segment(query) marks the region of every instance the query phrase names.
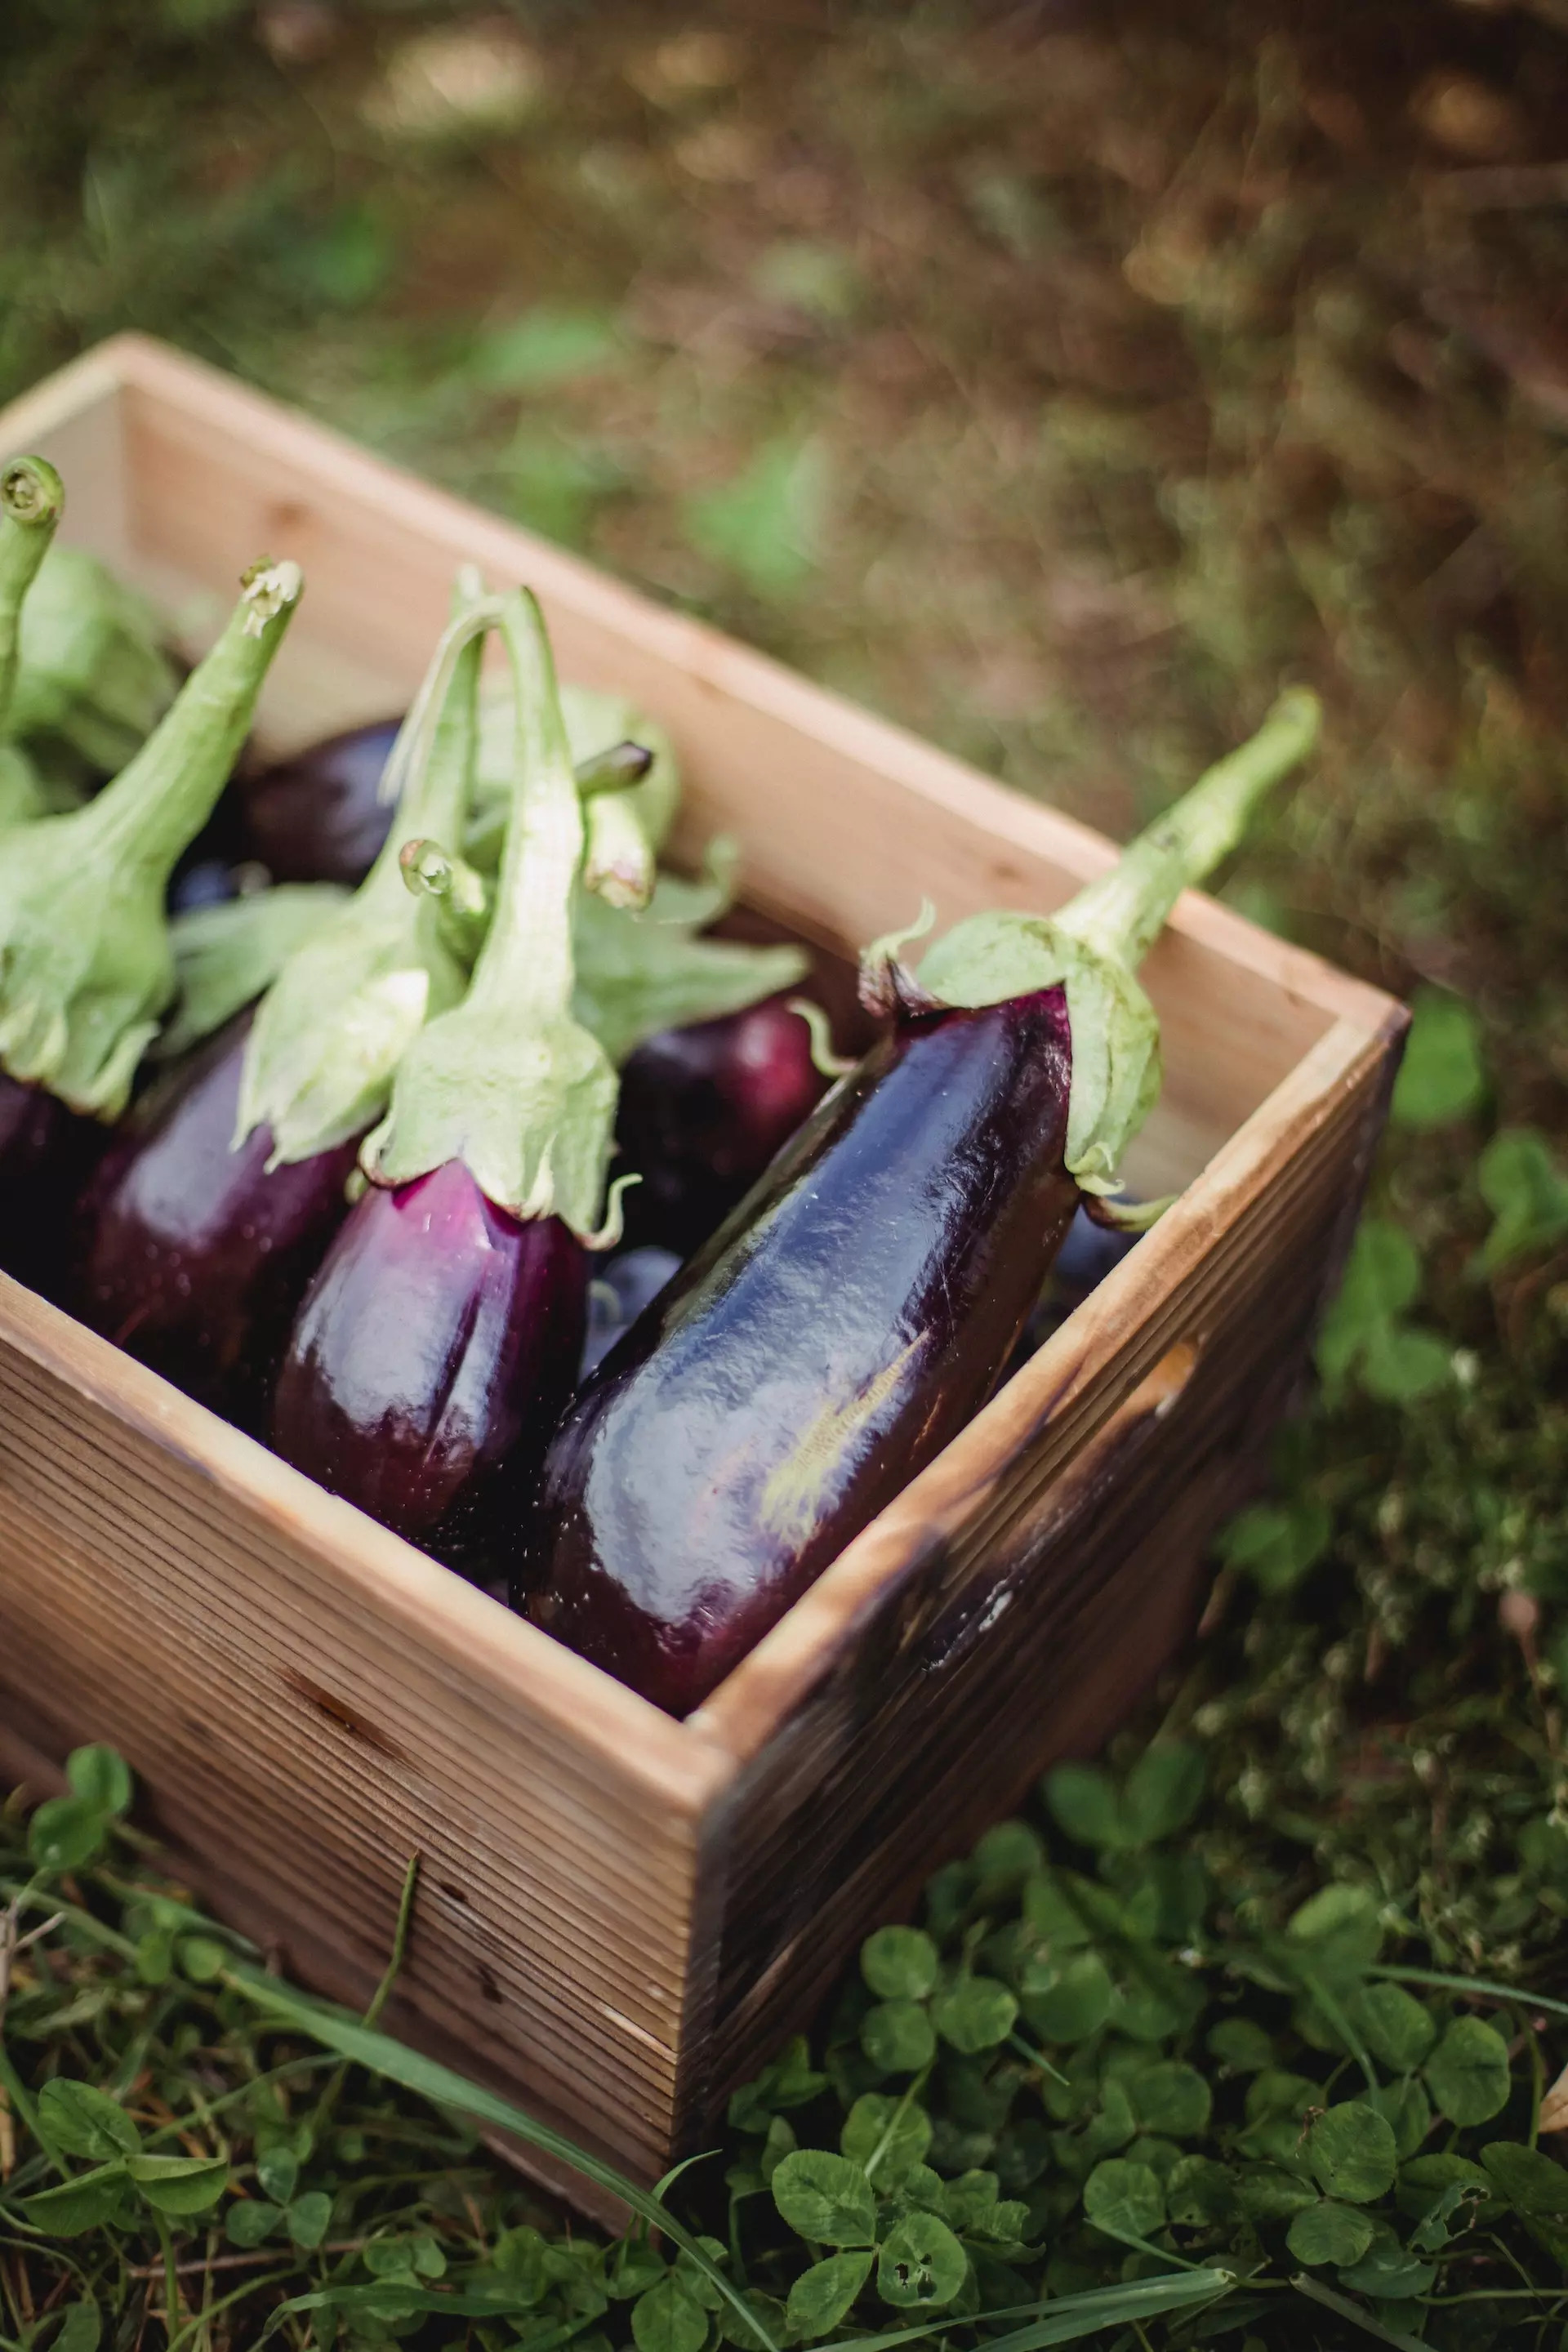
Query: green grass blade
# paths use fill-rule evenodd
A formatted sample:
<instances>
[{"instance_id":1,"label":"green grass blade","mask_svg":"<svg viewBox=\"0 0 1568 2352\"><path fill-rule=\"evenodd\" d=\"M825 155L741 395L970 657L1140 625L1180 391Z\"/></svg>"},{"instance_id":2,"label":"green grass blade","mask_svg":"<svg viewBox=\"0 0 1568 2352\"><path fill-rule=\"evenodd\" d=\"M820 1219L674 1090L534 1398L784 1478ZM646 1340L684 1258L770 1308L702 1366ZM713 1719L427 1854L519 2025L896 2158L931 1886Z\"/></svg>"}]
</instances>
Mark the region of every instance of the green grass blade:
<instances>
[{"instance_id":1,"label":"green grass blade","mask_svg":"<svg viewBox=\"0 0 1568 2352\"><path fill-rule=\"evenodd\" d=\"M740 2315L768 2352L779 2352L736 2287L658 2200L608 2165L508 2101L380 2032L321 2005L259 1970L237 1967L226 1979L261 2006L329 2048L437 2105L453 2108L511 2134L560 2160L621 2200L679 2247Z\"/></svg>"},{"instance_id":2,"label":"green grass blade","mask_svg":"<svg viewBox=\"0 0 1568 2352\"><path fill-rule=\"evenodd\" d=\"M1042 2347L1079 2341L1111 2326L1130 2324L1215 2301L1231 2292L1237 2282L1231 2272L1203 2269L1168 2273L1107 2289L1098 2289L1051 2299L1047 2304L981 2315L986 2324L1028 2312L1028 2324L1003 2336L986 2339L985 2352L1042 2352ZM951 2311L939 2311L924 2325L819 2347L817 2352L896 2352L896 2348L967 2323L955 2321Z\"/></svg>"},{"instance_id":3,"label":"green grass blade","mask_svg":"<svg viewBox=\"0 0 1568 2352\"><path fill-rule=\"evenodd\" d=\"M1294 2278L1290 2283L1300 2294L1329 2309L1366 2336L1394 2347L1395 2352L1430 2352L1430 2347L1407 2333L1385 2326L1365 2309L1304 2273Z\"/></svg>"}]
</instances>

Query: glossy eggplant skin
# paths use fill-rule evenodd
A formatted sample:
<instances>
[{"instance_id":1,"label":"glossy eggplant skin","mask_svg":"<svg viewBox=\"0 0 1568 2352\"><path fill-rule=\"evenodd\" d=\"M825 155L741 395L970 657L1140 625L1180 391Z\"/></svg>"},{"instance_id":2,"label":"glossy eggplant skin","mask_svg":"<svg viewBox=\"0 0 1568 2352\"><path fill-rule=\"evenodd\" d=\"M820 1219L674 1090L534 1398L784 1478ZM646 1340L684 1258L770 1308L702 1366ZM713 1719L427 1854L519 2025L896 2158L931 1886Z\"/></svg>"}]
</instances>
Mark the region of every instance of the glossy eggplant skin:
<instances>
[{"instance_id":1,"label":"glossy eggplant skin","mask_svg":"<svg viewBox=\"0 0 1568 2352\"><path fill-rule=\"evenodd\" d=\"M642 1181L624 1197L627 1241L667 1248L685 1258L703 1244L747 1192L821 1097L827 1083L812 1063L810 1029L783 997L773 997L734 1014L658 1034L634 1051L623 1068L616 1129L620 1163L639 1172Z\"/></svg>"},{"instance_id":2,"label":"glossy eggplant skin","mask_svg":"<svg viewBox=\"0 0 1568 2352\"><path fill-rule=\"evenodd\" d=\"M310 1477L454 1566L482 1577L495 1523L510 1526L530 1498L544 1446L572 1391L583 1345L587 1283L586 1251L560 1219L520 1221L489 1202L463 1162L454 1160L397 1189L372 1188L352 1212L308 1292L289 1346L273 1407L275 1449Z\"/></svg>"},{"instance_id":3,"label":"glossy eggplant skin","mask_svg":"<svg viewBox=\"0 0 1568 2352\"><path fill-rule=\"evenodd\" d=\"M73 1305L82 1319L204 1403L248 1427L263 1413L290 1325L310 1276L347 1209L344 1188L355 1161L355 1142L267 1172L271 1130L258 1128L237 1150L232 1149L248 1013L205 1044L144 1102L105 1157L83 1197Z\"/></svg>"},{"instance_id":4,"label":"glossy eggplant skin","mask_svg":"<svg viewBox=\"0 0 1568 2352\"><path fill-rule=\"evenodd\" d=\"M512 1595L540 1623L673 1715L697 1706L859 1530L965 1423L996 1383L1073 1214L1078 1192L1063 1165L1071 1058L1065 994L1058 987L979 1010L924 1014L900 1024L831 1093L708 1247L656 1300L584 1388L552 1445Z\"/></svg>"},{"instance_id":5,"label":"glossy eggplant skin","mask_svg":"<svg viewBox=\"0 0 1568 2352\"><path fill-rule=\"evenodd\" d=\"M401 723L389 719L363 726L326 740L237 785L239 827L246 855L261 862L278 882L329 881L353 887L363 879L387 835L395 812L378 798L382 772Z\"/></svg>"},{"instance_id":6,"label":"glossy eggplant skin","mask_svg":"<svg viewBox=\"0 0 1568 2352\"><path fill-rule=\"evenodd\" d=\"M96 1122L78 1117L42 1087L21 1084L0 1072L0 1271L56 1299L66 1277L71 1238L72 1210L76 1197L107 1140L107 1130Z\"/></svg>"}]
</instances>

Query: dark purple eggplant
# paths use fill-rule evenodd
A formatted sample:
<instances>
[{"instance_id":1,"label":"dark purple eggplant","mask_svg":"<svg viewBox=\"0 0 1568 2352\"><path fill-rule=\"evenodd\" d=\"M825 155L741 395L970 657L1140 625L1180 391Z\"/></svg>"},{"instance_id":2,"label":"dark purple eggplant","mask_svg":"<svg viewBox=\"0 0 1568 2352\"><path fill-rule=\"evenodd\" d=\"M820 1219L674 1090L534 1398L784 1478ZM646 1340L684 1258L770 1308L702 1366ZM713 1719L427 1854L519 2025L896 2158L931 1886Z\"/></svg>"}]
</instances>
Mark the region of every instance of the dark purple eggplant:
<instances>
[{"instance_id":1,"label":"dark purple eggplant","mask_svg":"<svg viewBox=\"0 0 1568 2352\"><path fill-rule=\"evenodd\" d=\"M347 1207L344 1189L356 1160L354 1141L268 1171L272 1135L263 1127L232 1148L248 1021L247 1014L214 1038L152 1094L101 1162L82 1201L80 1249L72 1303L82 1319L204 1403L249 1425L266 1402L300 1299Z\"/></svg>"},{"instance_id":2,"label":"dark purple eggplant","mask_svg":"<svg viewBox=\"0 0 1568 2352\"><path fill-rule=\"evenodd\" d=\"M662 1032L637 1048L623 1066L616 1137L623 1158L642 1178L626 1201L627 1237L689 1255L702 1244L745 1194L821 1097L826 1082L813 1064L811 1029L784 997L774 997L731 1015Z\"/></svg>"},{"instance_id":3,"label":"dark purple eggplant","mask_svg":"<svg viewBox=\"0 0 1568 2352\"><path fill-rule=\"evenodd\" d=\"M553 1443L537 1543L547 1571L533 1613L554 1633L676 1715L695 1706L872 1515L972 1417L1035 1304L1040 1265L1072 1221L1078 1189L1063 1169L1069 1059L1065 993L1058 988L998 1006L918 1017L888 1033L801 1129L733 1218L607 1357Z\"/></svg>"},{"instance_id":4,"label":"dark purple eggplant","mask_svg":"<svg viewBox=\"0 0 1568 2352\"><path fill-rule=\"evenodd\" d=\"M514 797L492 918L463 1001L420 1029L398 1064L388 1114L362 1155L374 1189L357 1204L310 1288L293 1332L276 1398L272 1435L280 1454L320 1482L483 1581L496 1556L496 1537L527 1508L542 1453L575 1381L584 1332L588 1245L612 1237L596 1227L612 1139L616 1085L605 1049L573 1019L572 895L584 856L584 826L542 621L533 600L519 590L489 609L510 653L518 691Z\"/></svg>"},{"instance_id":5,"label":"dark purple eggplant","mask_svg":"<svg viewBox=\"0 0 1568 2352\"><path fill-rule=\"evenodd\" d=\"M65 1106L41 1089L21 1084L0 1073L0 1250L7 1249L20 1217L21 1206L36 1190L39 1172L47 1164L57 1143L61 1124L69 1116Z\"/></svg>"},{"instance_id":6,"label":"dark purple eggplant","mask_svg":"<svg viewBox=\"0 0 1568 2352\"><path fill-rule=\"evenodd\" d=\"M263 864L278 881L332 881L354 887L368 873L390 830L395 811L379 798L381 778L402 722L390 718L344 731L237 783L239 824L246 854Z\"/></svg>"},{"instance_id":7,"label":"dark purple eggplant","mask_svg":"<svg viewBox=\"0 0 1568 2352\"><path fill-rule=\"evenodd\" d=\"M587 1261L581 1242L558 1217L521 1221L495 1207L459 1160L399 1188L372 1188L352 1212L317 1274L298 1319L277 1391L272 1423L276 1449L298 1468L454 1566L467 1566L494 1519L510 1520L526 1507L545 1442L574 1389L584 1338Z\"/></svg>"},{"instance_id":8,"label":"dark purple eggplant","mask_svg":"<svg viewBox=\"0 0 1568 2352\"><path fill-rule=\"evenodd\" d=\"M53 1299L59 1296L69 1259L73 1202L109 1139L100 1123L78 1117L41 1087L25 1086L0 1073L0 1270Z\"/></svg>"},{"instance_id":9,"label":"dark purple eggplant","mask_svg":"<svg viewBox=\"0 0 1568 2352\"><path fill-rule=\"evenodd\" d=\"M1314 699L1288 696L1259 737L1219 767L1055 919L984 915L958 925L911 975L897 959L907 932L868 951L863 992L894 1025L822 1104L717 1235L608 1355L570 1411L548 1454L539 1507L521 1537L514 1600L559 1637L675 1715L704 1697L848 1542L955 1434L999 1381L1084 1189L1112 1194L1121 1153L1157 1092L1158 1024L1132 973L1182 888L1231 847L1259 793L1305 752L1317 729Z\"/></svg>"}]
</instances>

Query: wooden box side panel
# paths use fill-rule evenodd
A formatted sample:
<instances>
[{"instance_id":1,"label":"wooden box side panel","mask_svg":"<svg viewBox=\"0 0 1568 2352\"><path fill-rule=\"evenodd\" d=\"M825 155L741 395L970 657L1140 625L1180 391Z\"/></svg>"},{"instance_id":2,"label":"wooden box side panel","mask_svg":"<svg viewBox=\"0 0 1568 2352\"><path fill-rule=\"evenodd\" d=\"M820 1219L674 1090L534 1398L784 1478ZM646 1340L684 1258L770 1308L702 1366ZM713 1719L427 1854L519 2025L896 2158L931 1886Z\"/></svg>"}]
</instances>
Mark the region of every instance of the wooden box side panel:
<instances>
[{"instance_id":1,"label":"wooden box side panel","mask_svg":"<svg viewBox=\"0 0 1568 2352\"><path fill-rule=\"evenodd\" d=\"M1157 1297L1143 1297L1134 1342L1117 1361L1143 1375L1066 1464L1051 1467L1053 1408L1048 1390L1032 1444L973 1450L979 1483L959 1500L959 1457L980 1422L862 1539L867 1574L858 1582L854 1547L693 1719L751 1758L727 1807L725 1926L707 2070L683 2084L683 2127L698 2131L709 2105L764 2059L771 2042L802 2018L865 1927L911 1895L939 1853L957 1852L1052 1758L1104 1737L1183 1636L1205 1542L1256 1475L1267 1440L1300 1376L1310 1330L1352 1224L1394 1063L1398 1032L1382 1048L1365 1048L1305 1135L1292 1121L1289 1147L1254 1170L1230 1220ZM936 1498L921 1531L921 1493L929 1479ZM839 1612L837 1643L824 1622Z\"/></svg>"},{"instance_id":2,"label":"wooden box side panel","mask_svg":"<svg viewBox=\"0 0 1568 2352\"><path fill-rule=\"evenodd\" d=\"M806 1710L735 1809L729 1839L734 1875L710 2040L687 2086L682 2141L695 2146L727 2092L757 2073L788 2032L806 2022L870 1927L907 1914L936 1864L968 1849L1052 1761L1096 1751L1189 1636L1200 1606L1205 1549L1215 1529L1255 1484L1264 1423L1280 1398L1256 1401L1258 1436L1221 1424L1195 1433L1192 1424L1215 1400L1201 1391L1160 1424L1159 1402L1140 1403L1105 1432L1037 1530L1025 1524L968 1605L955 1604L931 1622L910 1668L943 1686L858 1725L852 1759L834 1716L846 1701L826 1692ZM832 1749L837 1765L822 1775L820 1749Z\"/></svg>"},{"instance_id":3,"label":"wooden box side panel","mask_svg":"<svg viewBox=\"0 0 1568 2352\"><path fill-rule=\"evenodd\" d=\"M661 610L538 540L395 472L320 429L192 363L132 341L123 363L128 503L137 562L176 607L205 587L215 627L239 568L261 550L296 556L307 572L306 604L277 665L263 708L274 740L295 740L397 707L419 674L444 618L455 562L473 558L497 581L526 576L543 595L564 674L624 692L670 727L689 786L680 845L689 854L717 830L741 838L748 898L817 941L844 951L910 916L937 877L943 923L990 906L1057 906L1112 854L1099 835L1003 788L697 623ZM1145 973L1164 1025L1168 1086L1131 1171L1146 1192L1187 1181L1339 1016L1376 1026L1374 995L1191 893Z\"/></svg>"},{"instance_id":4,"label":"wooden box side panel","mask_svg":"<svg viewBox=\"0 0 1568 2352\"><path fill-rule=\"evenodd\" d=\"M121 1747L149 1790L167 1833L287 1940L331 1948L343 1979L367 1992L384 1964L404 1870L415 1853L423 1862L403 1994L406 2015L489 2057L496 2081L637 2171L658 2172L668 2143L679 2041L687 2011L698 1836L716 1779L695 1743L647 1708L650 1747L697 1759L690 1775L616 1770L584 1707L575 1735L489 1665L526 1627L368 1523L390 1556L380 1579L351 1573L350 1558L245 1501L198 1456L157 1436L18 1340L18 1328L65 1319L0 1282L0 1712L11 1736L56 1759L77 1741L105 1738ZM257 1459L257 1487L282 1468L229 1432L218 1434ZM127 1391L170 1394L139 1366L121 1366ZM603 1682L558 1653L567 1685ZM353 1516L298 1481L305 1506ZM174 1396L175 1415L209 1418Z\"/></svg>"}]
</instances>

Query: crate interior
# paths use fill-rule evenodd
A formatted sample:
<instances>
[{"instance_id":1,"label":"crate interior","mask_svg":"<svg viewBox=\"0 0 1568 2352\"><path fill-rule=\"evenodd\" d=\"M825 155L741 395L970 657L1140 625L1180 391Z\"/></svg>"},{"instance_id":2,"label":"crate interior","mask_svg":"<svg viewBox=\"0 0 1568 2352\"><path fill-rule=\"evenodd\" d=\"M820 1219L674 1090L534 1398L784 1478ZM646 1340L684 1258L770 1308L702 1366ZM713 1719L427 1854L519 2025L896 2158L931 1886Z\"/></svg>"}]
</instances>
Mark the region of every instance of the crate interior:
<instances>
[{"instance_id":1,"label":"crate interior","mask_svg":"<svg viewBox=\"0 0 1568 2352\"><path fill-rule=\"evenodd\" d=\"M46 439L68 484L67 537L99 549L154 595L187 652L200 649L226 614L238 572L259 553L295 557L306 571L307 594L264 695L259 732L266 749L283 752L338 728L398 709L419 675L447 612L453 560L420 529L322 470L241 437L220 418L179 408L132 383L78 411ZM715 830L740 837L746 897L817 948L849 956L864 940L910 919L929 891L942 925L986 905L1059 905L1104 856L1085 831L1021 803L1023 839L979 835L968 812L944 806L941 788L917 803L881 770L872 721L865 753L837 728L832 742L751 701L752 678L724 679L722 643L691 627L698 662L686 666L552 587L554 575L581 572L552 551L541 551L541 576L563 674L627 693L668 726L680 756L688 799L675 854L691 856ZM1259 959L1240 967L1210 926L1167 933L1144 971L1162 1018L1167 1070L1163 1097L1128 1163L1130 1184L1145 1196L1184 1187L1329 1028L1333 1013ZM518 545L518 535L487 522L485 533Z\"/></svg>"}]
</instances>

